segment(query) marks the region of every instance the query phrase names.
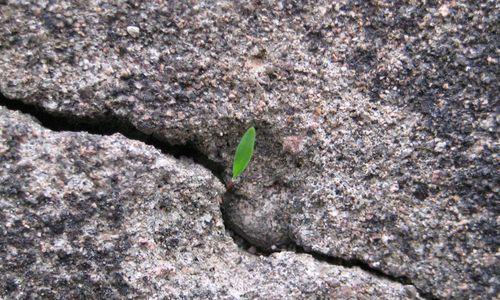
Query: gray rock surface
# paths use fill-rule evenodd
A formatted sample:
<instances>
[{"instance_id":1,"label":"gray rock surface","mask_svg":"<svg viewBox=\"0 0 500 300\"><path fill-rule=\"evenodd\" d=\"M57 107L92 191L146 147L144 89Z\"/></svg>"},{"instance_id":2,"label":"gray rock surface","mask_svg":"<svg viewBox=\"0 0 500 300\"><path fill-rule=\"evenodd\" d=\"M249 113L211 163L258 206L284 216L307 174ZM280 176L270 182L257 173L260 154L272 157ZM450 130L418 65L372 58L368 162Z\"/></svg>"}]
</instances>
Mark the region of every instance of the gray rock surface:
<instances>
[{"instance_id":1,"label":"gray rock surface","mask_svg":"<svg viewBox=\"0 0 500 300\"><path fill-rule=\"evenodd\" d=\"M0 91L7 97L35 104L55 113L92 119L117 117L129 122L142 131L172 143L191 143L229 172L232 155L241 133L251 124L257 128L257 150L250 168L225 203L224 210L228 223L250 242L265 248L295 245L330 256L362 261L391 276L406 278L421 290L440 298L493 298L500 287L497 276L498 156L497 76L498 72L497 1L379 1L320 1L306 4L300 1L194 1L188 2L110 1L31 2L10 1L0 9Z\"/></svg>"},{"instance_id":2,"label":"gray rock surface","mask_svg":"<svg viewBox=\"0 0 500 300\"><path fill-rule=\"evenodd\" d=\"M268 257L252 255L238 249L223 227L219 203L224 190L222 184L210 172L188 160L176 160L143 143L127 139L121 135L103 136L71 132L54 132L43 128L29 117L0 108L0 154L2 165L0 172L0 292L1 298L58 299L116 299L120 298L177 299L214 299L261 298L261 299L334 297L338 298L385 299L418 298L415 288L383 279L356 268L346 268L318 261L309 255L286 252L276 253Z\"/></svg>"}]
</instances>

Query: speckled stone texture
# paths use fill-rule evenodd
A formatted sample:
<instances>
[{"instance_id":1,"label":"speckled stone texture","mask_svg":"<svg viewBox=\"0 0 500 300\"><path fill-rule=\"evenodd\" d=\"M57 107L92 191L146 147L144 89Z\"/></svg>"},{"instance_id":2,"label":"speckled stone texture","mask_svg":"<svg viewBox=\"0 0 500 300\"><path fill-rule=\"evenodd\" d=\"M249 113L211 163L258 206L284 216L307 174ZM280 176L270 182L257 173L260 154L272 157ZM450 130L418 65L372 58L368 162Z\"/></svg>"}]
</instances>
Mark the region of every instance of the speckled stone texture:
<instances>
[{"instance_id":1,"label":"speckled stone texture","mask_svg":"<svg viewBox=\"0 0 500 300\"><path fill-rule=\"evenodd\" d=\"M219 201L224 191L222 184L208 171L190 161L174 159L143 143L126 139L122 135L103 136L69 132L54 132L44 129L27 116L0 108L0 238L0 297L11 299L116 299L120 298L195 299L214 299L258 298L262 299L334 297L338 298L383 299L418 298L415 287L402 285L370 274L357 268L345 268L318 261L306 254L283 252L266 257L255 256L238 249L226 232L222 223Z\"/></svg>"},{"instance_id":2,"label":"speckled stone texture","mask_svg":"<svg viewBox=\"0 0 500 300\"><path fill-rule=\"evenodd\" d=\"M48 111L93 119L114 116L133 123L138 129L173 143L191 143L230 173L233 152L241 134L252 124L258 129L255 159L223 207L229 224L251 243L267 248L295 245L334 257L359 260L391 276L408 278L417 288L438 298L492 298L499 292L498 267L498 117L496 113L498 88L498 1L201 1L83 1L8 1L0 9L0 91L7 97L42 106Z\"/></svg>"}]
</instances>

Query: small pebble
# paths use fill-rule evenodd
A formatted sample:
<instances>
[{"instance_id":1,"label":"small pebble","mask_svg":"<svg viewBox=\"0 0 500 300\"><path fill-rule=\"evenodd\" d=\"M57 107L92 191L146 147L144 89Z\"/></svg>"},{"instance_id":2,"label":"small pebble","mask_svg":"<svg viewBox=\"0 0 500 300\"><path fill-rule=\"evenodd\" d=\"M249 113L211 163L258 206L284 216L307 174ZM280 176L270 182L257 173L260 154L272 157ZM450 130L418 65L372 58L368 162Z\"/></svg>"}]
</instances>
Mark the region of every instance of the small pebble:
<instances>
[{"instance_id":1,"label":"small pebble","mask_svg":"<svg viewBox=\"0 0 500 300\"><path fill-rule=\"evenodd\" d=\"M127 30L127 33L131 36L136 38L137 37L140 35L140 31L139 27L133 26L128 26L126 30Z\"/></svg>"}]
</instances>

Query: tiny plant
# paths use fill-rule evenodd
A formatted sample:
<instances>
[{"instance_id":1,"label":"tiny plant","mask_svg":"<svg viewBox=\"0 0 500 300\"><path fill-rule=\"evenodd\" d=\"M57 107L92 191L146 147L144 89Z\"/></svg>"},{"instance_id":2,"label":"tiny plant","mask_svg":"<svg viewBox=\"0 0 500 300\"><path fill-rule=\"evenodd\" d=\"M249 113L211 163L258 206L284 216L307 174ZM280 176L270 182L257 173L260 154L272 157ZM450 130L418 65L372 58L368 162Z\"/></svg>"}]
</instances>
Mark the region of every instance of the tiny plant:
<instances>
[{"instance_id":1,"label":"tiny plant","mask_svg":"<svg viewBox=\"0 0 500 300\"><path fill-rule=\"evenodd\" d=\"M234 181L247 167L252 157L254 150L256 132L254 127L250 127L245 133L241 139L237 147L234 158L233 164L232 177L232 181Z\"/></svg>"}]
</instances>

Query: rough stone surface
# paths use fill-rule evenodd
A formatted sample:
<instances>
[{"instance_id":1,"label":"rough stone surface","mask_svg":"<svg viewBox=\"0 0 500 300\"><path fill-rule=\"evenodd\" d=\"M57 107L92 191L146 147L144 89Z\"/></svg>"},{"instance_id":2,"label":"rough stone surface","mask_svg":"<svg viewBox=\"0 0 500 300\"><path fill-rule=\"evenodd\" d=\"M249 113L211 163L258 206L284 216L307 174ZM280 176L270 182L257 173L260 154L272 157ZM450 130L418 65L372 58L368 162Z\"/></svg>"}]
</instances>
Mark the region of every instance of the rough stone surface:
<instances>
[{"instance_id":1,"label":"rough stone surface","mask_svg":"<svg viewBox=\"0 0 500 300\"><path fill-rule=\"evenodd\" d=\"M495 111L498 100L498 1L362 1L191 1L187 2L115 1L70 1L45 2L9 1L0 11L0 91L6 96L42 106L48 111L92 118L114 116L127 120L141 130L173 143L191 143L229 171L234 150L240 135L252 124L257 128L256 157L224 207L228 222L252 243L265 247L293 244L335 257L360 260L392 276L407 277L420 289L440 298L491 298L498 293L498 195L498 117ZM126 32L132 26L141 29L135 37Z\"/></svg>"},{"instance_id":2,"label":"rough stone surface","mask_svg":"<svg viewBox=\"0 0 500 300\"><path fill-rule=\"evenodd\" d=\"M283 252L266 257L255 256L238 249L224 228L218 203L224 190L222 185L211 173L188 160L176 160L143 143L126 139L119 134L104 137L85 133L55 132L42 128L29 117L0 108L0 155L2 167L0 171L0 294L1 298L58 299L88 299L149 298L168 299L259 298L263 299L335 297L340 298L384 298L389 299L418 298L415 288L379 278L357 268L345 268L318 261L309 255Z\"/></svg>"}]
</instances>

